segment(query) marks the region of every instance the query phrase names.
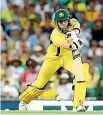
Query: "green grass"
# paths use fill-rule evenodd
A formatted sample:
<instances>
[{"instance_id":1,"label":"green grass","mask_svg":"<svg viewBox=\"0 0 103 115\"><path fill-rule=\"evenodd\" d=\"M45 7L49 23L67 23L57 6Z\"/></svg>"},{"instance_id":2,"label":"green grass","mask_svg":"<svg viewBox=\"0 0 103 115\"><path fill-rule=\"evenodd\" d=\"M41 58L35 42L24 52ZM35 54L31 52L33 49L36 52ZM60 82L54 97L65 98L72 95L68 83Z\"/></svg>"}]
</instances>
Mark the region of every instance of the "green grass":
<instances>
[{"instance_id":1,"label":"green grass","mask_svg":"<svg viewBox=\"0 0 103 115\"><path fill-rule=\"evenodd\" d=\"M97 115L99 114L103 115L103 111L99 111L87 112L79 112L65 111L20 111L16 110L8 111L3 111L2 109L1 114L2 115L16 115L14 114L19 115L70 115L70 114L74 115L79 114L83 115L86 114L91 115L89 114L95 115L93 114Z\"/></svg>"}]
</instances>

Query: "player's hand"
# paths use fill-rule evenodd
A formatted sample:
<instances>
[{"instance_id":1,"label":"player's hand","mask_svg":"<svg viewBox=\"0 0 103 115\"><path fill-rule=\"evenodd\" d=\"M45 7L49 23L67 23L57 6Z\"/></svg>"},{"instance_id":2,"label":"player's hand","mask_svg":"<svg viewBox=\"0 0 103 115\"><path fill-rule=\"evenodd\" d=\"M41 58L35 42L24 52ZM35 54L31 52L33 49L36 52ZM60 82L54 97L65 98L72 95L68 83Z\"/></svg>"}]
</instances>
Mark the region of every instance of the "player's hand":
<instances>
[{"instance_id":1,"label":"player's hand","mask_svg":"<svg viewBox=\"0 0 103 115\"><path fill-rule=\"evenodd\" d=\"M68 32L66 33L67 37L67 41L70 41L68 40L72 39L72 32Z\"/></svg>"},{"instance_id":2,"label":"player's hand","mask_svg":"<svg viewBox=\"0 0 103 115\"><path fill-rule=\"evenodd\" d=\"M81 50L81 49L83 46L83 44L81 40L76 41L78 42L73 41L73 50L78 50L76 49L80 50Z\"/></svg>"},{"instance_id":3,"label":"player's hand","mask_svg":"<svg viewBox=\"0 0 103 115\"><path fill-rule=\"evenodd\" d=\"M66 33L67 37L67 41L69 41L71 39L76 42L81 38L78 38L75 32L76 31L70 31L72 32L68 32Z\"/></svg>"},{"instance_id":4,"label":"player's hand","mask_svg":"<svg viewBox=\"0 0 103 115\"><path fill-rule=\"evenodd\" d=\"M68 42L72 40L73 41L72 48L74 50L78 50L76 49L80 50L83 46L83 44L79 37L77 37L76 33L73 31L69 32L67 32L67 40Z\"/></svg>"}]
</instances>

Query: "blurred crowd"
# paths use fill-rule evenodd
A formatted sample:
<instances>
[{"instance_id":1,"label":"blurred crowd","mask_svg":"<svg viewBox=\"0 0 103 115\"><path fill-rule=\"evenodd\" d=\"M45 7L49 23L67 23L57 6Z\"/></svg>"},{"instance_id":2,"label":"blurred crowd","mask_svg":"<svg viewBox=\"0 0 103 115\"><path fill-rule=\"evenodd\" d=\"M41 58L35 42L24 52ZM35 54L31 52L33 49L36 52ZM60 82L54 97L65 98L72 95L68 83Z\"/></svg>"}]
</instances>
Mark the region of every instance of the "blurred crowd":
<instances>
[{"instance_id":1,"label":"blurred crowd","mask_svg":"<svg viewBox=\"0 0 103 115\"><path fill-rule=\"evenodd\" d=\"M44 56L46 53L47 48L50 43L49 38L52 31L55 27L53 20L54 16L54 12L59 9L63 8L67 9L70 13L72 18L76 18L81 25L81 30L80 37L84 44L84 46L81 51L82 57L83 62L87 62L90 66L89 70L90 74L90 80L87 86L87 91L86 100L103 100L103 0L2 0L1 4L1 27L0 25L1 37L0 41L1 49L1 67L0 78L1 94L0 94L2 98L10 99L15 98L16 100L18 96L27 86L29 84L36 80L38 74L44 59ZM62 99L67 100L71 100L73 96L72 87L73 86L72 79L72 74L61 67L53 77L50 80L45 87L47 88L46 92L41 95L38 99L55 99L59 95Z\"/></svg>"}]
</instances>

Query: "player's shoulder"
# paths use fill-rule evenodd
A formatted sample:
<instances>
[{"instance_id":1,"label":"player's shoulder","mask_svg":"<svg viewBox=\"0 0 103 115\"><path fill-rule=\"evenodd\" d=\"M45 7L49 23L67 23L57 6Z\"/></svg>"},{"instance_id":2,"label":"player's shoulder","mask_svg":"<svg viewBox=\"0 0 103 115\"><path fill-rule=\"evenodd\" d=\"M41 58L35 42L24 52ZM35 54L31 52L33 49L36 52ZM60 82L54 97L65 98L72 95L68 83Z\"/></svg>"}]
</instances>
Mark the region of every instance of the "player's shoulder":
<instances>
[{"instance_id":1,"label":"player's shoulder","mask_svg":"<svg viewBox=\"0 0 103 115\"><path fill-rule=\"evenodd\" d=\"M51 34L52 35L60 33L58 29L56 28L54 28Z\"/></svg>"},{"instance_id":2,"label":"player's shoulder","mask_svg":"<svg viewBox=\"0 0 103 115\"><path fill-rule=\"evenodd\" d=\"M58 32L58 29L56 28L54 28L52 32L53 33Z\"/></svg>"},{"instance_id":3,"label":"player's shoulder","mask_svg":"<svg viewBox=\"0 0 103 115\"><path fill-rule=\"evenodd\" d=\"M78 19L72 18L70 21L70 23L73 25L77 25L75 24L80 23L76 20Z\"/></svg>"},{"instance_id":4,"label":"player's shoulder","mask_svg":"<svg viewBox=\"0 0 103 115\"><path fill-rule=\"evenodd\" d=\"M55 36L57 32L56 28L54 28L50 36L50 39L53 39Z\"/></svg>"}]
</instances>

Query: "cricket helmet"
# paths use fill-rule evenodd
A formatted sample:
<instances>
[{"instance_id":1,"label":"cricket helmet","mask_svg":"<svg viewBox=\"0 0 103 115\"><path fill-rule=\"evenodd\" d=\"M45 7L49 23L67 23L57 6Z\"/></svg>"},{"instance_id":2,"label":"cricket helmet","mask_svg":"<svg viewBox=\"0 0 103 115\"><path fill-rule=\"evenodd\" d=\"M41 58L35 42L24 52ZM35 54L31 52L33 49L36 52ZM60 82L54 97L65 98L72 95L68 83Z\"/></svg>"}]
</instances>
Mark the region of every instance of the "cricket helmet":
<instances>
[{"instance_id":1,"label":"cricket helmet","mask_svg":"<svg viewBox=\"0 0 103 115\"><path fill-rule=\"evenodd\" d=\"M57 10L55 14L54 20L56 27L57 25L58 30L65 34L68 30L68 28L70 24L70 18L71 20L70 15L67 10L63 9L59 9L61 10Z\"/></svg>"},{"instance_id":2,"label":"cricket helmet","mask_svg":"<svg viewBox=\"0 0 103 115\"><path fill-rule=\"evenodd\" d=\"M57 10L55 13L54 21L56 22L66 20L70 21L70 15L67 10L63 9L59 9L61 10Z\"/></svg>"}]
</instances>

